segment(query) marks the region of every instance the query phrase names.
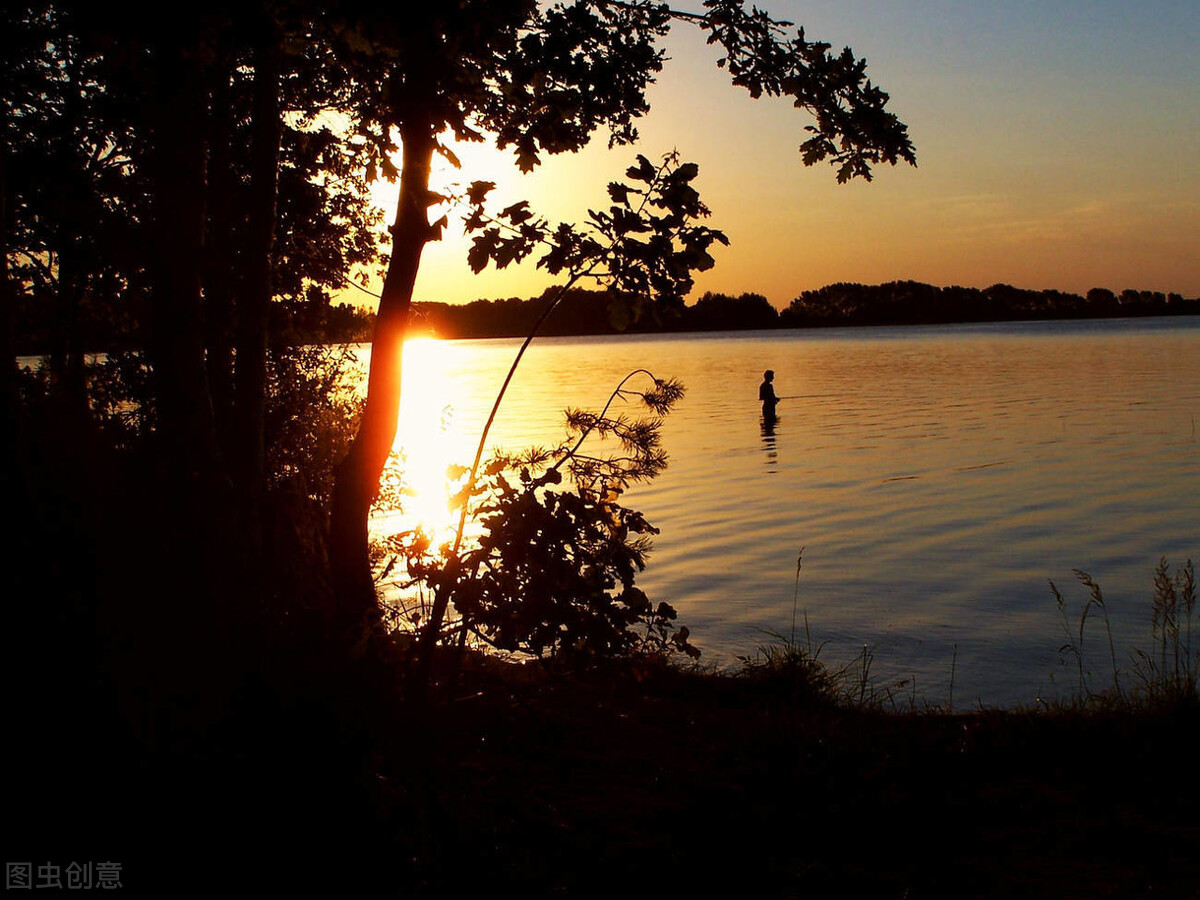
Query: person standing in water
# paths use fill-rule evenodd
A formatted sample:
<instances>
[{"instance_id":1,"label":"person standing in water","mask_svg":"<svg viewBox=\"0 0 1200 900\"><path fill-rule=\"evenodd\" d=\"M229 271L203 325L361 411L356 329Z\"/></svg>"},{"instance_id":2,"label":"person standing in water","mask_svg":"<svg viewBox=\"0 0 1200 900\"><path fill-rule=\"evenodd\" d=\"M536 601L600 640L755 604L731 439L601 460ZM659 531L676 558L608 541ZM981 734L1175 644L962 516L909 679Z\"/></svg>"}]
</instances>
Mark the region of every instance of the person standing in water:
<instances>
[{"instance_id":1,"label":"person standing in water","mask_svg":"<svg viewBox=\"0 0 1200 900\"><path fill-rule=\"evenodd\" d=\"M763 381L759 388L759 398L762 403L762 413L764 420L771 421L776 420L776 409L779 399L776 395L773 386L774 374L773 370L765 370L763 377Z\"/></svg>"}]
</instances>

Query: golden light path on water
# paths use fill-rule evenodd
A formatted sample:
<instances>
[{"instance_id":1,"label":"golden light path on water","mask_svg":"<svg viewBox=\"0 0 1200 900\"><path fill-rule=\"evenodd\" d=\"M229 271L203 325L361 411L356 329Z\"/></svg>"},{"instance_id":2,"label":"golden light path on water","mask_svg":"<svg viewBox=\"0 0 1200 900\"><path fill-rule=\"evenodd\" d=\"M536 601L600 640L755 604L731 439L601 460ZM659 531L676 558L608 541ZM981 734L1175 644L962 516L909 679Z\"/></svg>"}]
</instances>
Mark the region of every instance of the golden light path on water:
<instances>
[{"instance_id":1,"label":"golden light path on water","mask_svg":"<svg viewBox=\"0 0 1200 900\"><path fill-rule=\"evenodd\" d=\"M403 476L406 489L407 517L437 534L453 526L456 515L449 505L450 484L447 474L448 463L465 460L471 449L463 434L452 429L455 412L454 400L443 393L436 384L422 383L421 374L429 372L438 353L440 342L430 339L415 339L407 342L405 348L405 384L413 387L403 392L398 433L393 449L404 456Z\"/></svg>"},{"instance_id":2,"label":"golden light path on water","mask_svg":"<svg viewBox=\"0 0 1200 900\"><path fill-rule=\"evenodd\" d=\"M418 527L444 540L457 524L458 514L450 505L451 482L446 473L451 464L467 465L475 447L462 427L455 427L461 401L443 375L439 359L444 343L427 337L407 340L404 347L402 393L397 434L393 446L394 458L386 475L397 480L403 509L381 512L372 520L375 533L397 533Z\"/></svg>"}]
</instances>

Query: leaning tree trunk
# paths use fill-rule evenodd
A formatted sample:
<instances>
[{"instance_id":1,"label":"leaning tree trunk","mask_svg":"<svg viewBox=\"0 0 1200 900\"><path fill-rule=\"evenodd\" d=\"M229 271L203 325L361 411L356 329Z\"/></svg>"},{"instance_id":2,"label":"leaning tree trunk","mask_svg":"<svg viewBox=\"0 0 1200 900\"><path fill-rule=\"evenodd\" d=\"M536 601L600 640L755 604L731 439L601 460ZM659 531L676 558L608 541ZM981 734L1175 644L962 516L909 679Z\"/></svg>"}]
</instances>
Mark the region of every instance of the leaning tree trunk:
<instances>
[{"instance_id":1,"label":"leaning tree trunk","mask_svg":"<svg viewBox=\"0 0 1200 900\"><path fill-rule=\"evenodd\" d=\"M418 118L402 125L403 154L400 193L395 222L392 227L392 253L381 296L372 345L366 405L359 429L345 459L337 467L332 500L329 552L335 599L335 615L352 640L379 622L379 609L370 567L367 518L378 489L379 480L396 435L401 388L402 353L413 289L423 250L432 235L428 217L430 165L436 142L431 124Z\"/></svg>"}]
</instances>

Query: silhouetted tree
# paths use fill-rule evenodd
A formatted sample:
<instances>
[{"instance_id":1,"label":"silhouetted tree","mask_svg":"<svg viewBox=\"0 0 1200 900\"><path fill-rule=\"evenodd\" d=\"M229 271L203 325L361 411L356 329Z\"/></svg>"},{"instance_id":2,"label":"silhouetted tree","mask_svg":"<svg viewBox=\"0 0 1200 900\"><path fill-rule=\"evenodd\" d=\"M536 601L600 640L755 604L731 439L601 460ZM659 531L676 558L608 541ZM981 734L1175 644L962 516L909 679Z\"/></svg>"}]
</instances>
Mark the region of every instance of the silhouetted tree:
<instances>
[{"instance_id":1,"label":"silhouetted tree","mask_svg":"<svg viewBox=\"0 0 1200 900\"><path fill-rule=\"evenodd\" d=\"M129 288L129 258L122 250L140 205L126 188L128 157L133 140L128 124L108 115L111 103L105 92L99 62L70 27L70 18L52 3L19 6L5 30L5 88L3 97L9 202L5 251L24 307L21 319L38 333L48 357L52 393L80 413L84 404L84 349L103 321L112 317L119 295Z\"/></svg>"},{"instance_id":2,"label":"silhouetted tree","mask_svg":"<svg viewBox=\"0 0 1200 900\"><path fill-rule=\"evenodd\" d=\"M702 13L679 13L662 4L639 2L586 2L546 8L524 0L423 5L396 19L381 19L350 3L338 8L332 24L348 69L382 64L380 88L359 111L358 131L375 137L371 150L386 173L391 153L402 150L399 199L389 268L383 288L373 345L367 405L358 436L339 474L333 509L331 551L339 597L348 621L373 622L378 615L369 566L366 518L395 432L400 390L400 357L416 274L425 243L437 236L439 226L429 222L428 210L439 200L429 192L429 169L443 132L474 141L492 133L499 148L513 148L518 167L529 172L545 154L577 150L601 127L608 128L610 146L635 140L634 122L646 111L645 89L665 58L658 44L672 20L696 26L725 51L720 64L753 96L786 96L816 116L801 150L806 165L826 160L835 164L839 181L870 176L872 164L915 160L904 125L884 108L888 96L865 79L865 65L848 50L831 56L829 45L807 40L802 30L792 34L762 11L747 11L739 0L707 0ZM504 242L493 241L484 252L503 264L512 259Z\"/></svg>"},{"instance_id":3,"label":"silhouetted tree","mask_svg":"<svg viewBox=\"0 0 1200 900\"><path fill-rule=\"evenodd\" d=\"M721 65L753 96L785 96L815 117L801 148L803 163L832 162L839 181L871 176L872 165L915 160L905 126L886 110L887 96L866 79L864 63L734 0L707 0L699 13L680 12L660 3L595 0L548 7L530 0L472 0L424 5L398 12L351 0L312 4L297 0L256 0L189 7L172 19L144 16L136 5L45 0L6 9L4 123L5 228L6 290L44 307L58 358L79 361L86 342L81 311L100 302L132 314L130 326L145 352L158 471L179 514L172 554L207 547L211 559L256 553L264 475L264 411L272 299L281 296L306 312L321 313L321 289L344 287L347 271L377 259L364 181L379 177L399 180L399 200L373 339L368 397L358 434L338 472L331 513L330 558L342 632L378 619L367 546L367 516L396 427L401 352L423 247L441 233L428 211L445 199L430 192L429 171L434 154L453 157L445 139L493 140L529 172L545 155L577 150L603 129L612 145L633 143L649 84L666 59L660 43L672 22L693 26L724 51ZM646 300L680 307L693 271L713 265L707 242L724 236L685 223L706 212L691 184L698 169L676 161L664 169L640 156L626 185L609 185L611 208L592 217L590 235L566 225L552 233L521 203L492 216L482 209L489 185L475 183L463 201L474 238L468 265L506 264L531 253L534 243L549 248L541 264L574 280L603 254L606 287L624 324L636 324ZM579 313L561 312L551 328L579 328L595 298L582 295ZM193 588L234 594L200 577Z\"/></svg>"},{"instance_id":4,"label":"silhouetted tree","mask_svg":"<svg viewBox=\"0 0 1200 900\"><path fill-rule=\"evenodd\" d=\"M819 325L875 325L997 321L1020 319L1055 319L1104 316L1185 313L1190 304L1181 297L1173 308L1165 295L1148 292L1125 291L1120 301L1111 291L1094 287L1085 298L1076 294L1049 289L1038 292L998 283L983 290L954 286L944 288L908 281L871 286L856 284L836 284L801 293L780 316L780 324L786 328Z\"/></svg>"},{"instance_id":5,"label":"silhouetted tree","mask_svg":"<svg viewBox=\"0 0 1200 900\"><path fill-rule=\"evenodd\" d=\"M7 177L6 264L13 266L10 310L22 300L27 349L49 350L53 382L71 382L73 394L82 399L83 350L144 346L153 377L158 436L176 471L238 481L241 498L252 503L261 489L265 362L272 298L346 287L348 271L379 259L365 179L349 146L317 117L347 99L347 82L310 26L318 10L268 2L210 5L183 23L157 24L129 5L45 2L6 9L4 117Z\"/></svg>"},{"instance_id":6,"label":"silhouetted tree","mask_svg":"<svg viewBox=\"0 0 1200 900\"><path fill-rule=\"evenodd\" d=\"M736 297L719 293L706 292L695 304L687 309L685 321L688 328L698 330L728 330L773 328L777 323L779 314L764 296L754 293L744 293Z\"/></svg>"}]
</instances>

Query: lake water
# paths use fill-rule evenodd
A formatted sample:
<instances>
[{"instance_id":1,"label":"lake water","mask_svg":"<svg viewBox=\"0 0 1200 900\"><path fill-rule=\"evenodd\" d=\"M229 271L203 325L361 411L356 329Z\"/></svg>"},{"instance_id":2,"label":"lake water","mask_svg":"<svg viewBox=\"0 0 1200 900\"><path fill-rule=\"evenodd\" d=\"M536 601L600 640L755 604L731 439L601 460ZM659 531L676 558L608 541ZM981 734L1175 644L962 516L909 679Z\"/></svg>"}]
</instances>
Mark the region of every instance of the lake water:
<instances>
[{"instance_id":1,"label":"lake water","mask_svg":"<svg viewBox=\"0 0 1200 900\"><path fill-rule=\"evenodd\" d=\"M804 613L825 661L846 662L869 644L880 684L908 678L903 700L947 704L953 667L954 707L1026 704L1073 689L1078 674L1061 665L1062 621L1047 582L1053 579L1071 603L1073 626L1086 595L1071 570L1086 569L1103 587L1122 665L1133 647L1149 648L1153 569L1160 557L1200 560L1200 320L1180 318L869 329L834 329L694 335L539 339L532 345L499 412L493 442L509 450L561 440L563 408L600 408L622 376L638 366L683 382L688 392L663 427L670 466L655 482L631 490L624 499L662 530L640 584L652 598L673 603L707 661L730 666L775 634L790 635L795 601L801 638ZM467 463L518 340L408 343L399 445L407 450L414 485L437 483L448 461ZM769 368L782 401L774 430L764 429L756 397L763 370ZM1099 628L1086 632L1085 652L1100 686L1111 677L1106 639ZM796 562L801 546L804 560L796 593Z\"/></svg>"}]
</instances>

